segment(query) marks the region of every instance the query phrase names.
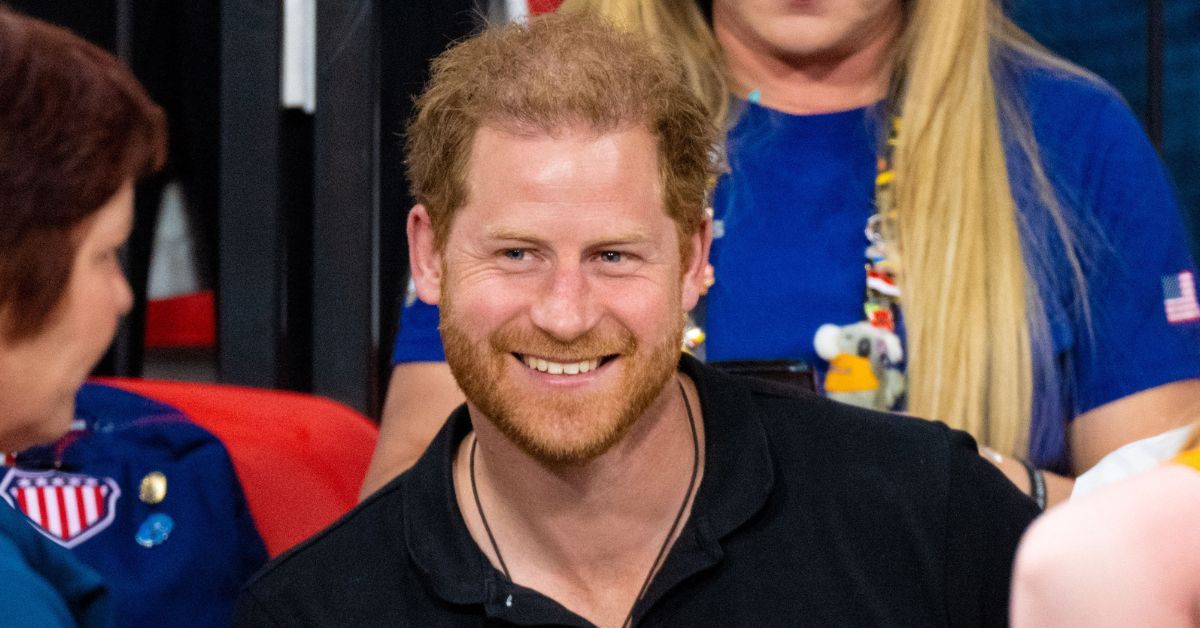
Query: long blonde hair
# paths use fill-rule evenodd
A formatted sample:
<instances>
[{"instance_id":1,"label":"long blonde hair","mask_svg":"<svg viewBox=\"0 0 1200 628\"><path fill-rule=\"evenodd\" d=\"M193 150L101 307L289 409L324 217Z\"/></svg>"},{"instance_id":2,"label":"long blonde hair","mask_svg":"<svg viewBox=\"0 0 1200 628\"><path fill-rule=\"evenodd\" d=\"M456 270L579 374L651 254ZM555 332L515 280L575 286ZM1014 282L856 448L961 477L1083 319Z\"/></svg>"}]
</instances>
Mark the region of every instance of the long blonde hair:
<instances>
[{"instance_id":1,"label":"long blonde hair","mask_svg":"<svg viewBox=\"0 0 1200 628\"><path fill-rule=\"evenodd\" d=\"M1030 123L1014 86L995 79L996 54L1015 53L1037 65L1073 74L1083 73L1046 52L1004 17L992 0L903 0L907 21L896 45L893 85L904 87L894 98L903 116L895 153L897 225L903 259L901 281L908 341L909 412L946 421L1006 455L1027 455L1035 389L1052 398L1054 352L1036 277L1042 277L1038 252L1025 251L1006 161L1005 139L1017 146L1033 178L1026 184L1048 210L1059 235L1077 290L1084 289L1072 233L1041 165ZM725 122L729 96L721 50L694 0L565 0L563 11L595 11L625 26L679 46L686 60L685 70L717 121ZM1056 397L1048 405L1061 405Z\"/></svg>"}]
</instances>

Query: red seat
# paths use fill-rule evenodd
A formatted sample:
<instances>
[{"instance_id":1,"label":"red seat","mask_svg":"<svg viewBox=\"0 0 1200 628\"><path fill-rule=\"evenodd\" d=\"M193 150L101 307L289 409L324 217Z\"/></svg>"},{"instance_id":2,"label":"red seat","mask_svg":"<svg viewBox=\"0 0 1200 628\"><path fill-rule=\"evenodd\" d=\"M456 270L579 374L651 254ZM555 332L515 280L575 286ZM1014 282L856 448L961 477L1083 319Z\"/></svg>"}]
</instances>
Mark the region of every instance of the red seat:
<instances>
[{"instance_id":1,"label":"red seat","mask_svg":"<svg viewBox=\"0 0 1200 628\"><path fill-rule=\"evenodd\" d=\"M233 462L250 509L271 558L327 526L355 505L358 492L377 438L377 427L363 415L337 402L313 395L223 385L115 378L100 381L176 407L223 442Z\"/></svg>"}]
</instances>

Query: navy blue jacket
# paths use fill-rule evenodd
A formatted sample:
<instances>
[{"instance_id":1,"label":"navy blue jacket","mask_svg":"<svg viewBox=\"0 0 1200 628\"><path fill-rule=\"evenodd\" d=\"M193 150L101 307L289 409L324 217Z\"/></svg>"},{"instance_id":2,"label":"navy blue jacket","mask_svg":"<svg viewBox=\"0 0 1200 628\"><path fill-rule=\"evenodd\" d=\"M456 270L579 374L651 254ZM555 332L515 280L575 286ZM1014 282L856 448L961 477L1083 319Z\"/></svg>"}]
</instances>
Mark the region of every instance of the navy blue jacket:
<instances>
[{"instance_id":1,"label":"navy blue jacket","mask_svg":"<svg viewBox=\"0 0 1200 628\"><path fill-rule=\"evenodd\" d=\"M55 444L18 453L15 467L6 468L0 483L0 498L26 516L26 523L100 573L111 593L115 625L177 628L228 625L237 591L248 577L266 561L266 551L249 512L228 453L220 441L171 406L112 387L86 383L77 396L77 426ZM142 484L147 475L147 490L143 496Z\"/></svg>"}]
</instances>

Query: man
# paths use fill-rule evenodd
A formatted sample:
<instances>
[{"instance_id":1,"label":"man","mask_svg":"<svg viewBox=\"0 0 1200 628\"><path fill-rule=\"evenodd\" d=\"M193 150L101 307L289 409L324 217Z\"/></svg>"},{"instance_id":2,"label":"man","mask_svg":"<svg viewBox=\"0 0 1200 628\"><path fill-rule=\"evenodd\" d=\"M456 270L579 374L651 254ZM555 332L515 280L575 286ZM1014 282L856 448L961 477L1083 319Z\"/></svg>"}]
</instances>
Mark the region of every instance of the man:
<instances>
[{"instance_id":1,"label":"man","mask_svg":"<svg viewBox=\"0 0 1200 628\"><path fill-rule=\"evenodd\" d=\"M240 602L239 625L478 625L483 622L567 625L1004 625L1012 553L1036 508L976 453L969 437L936 424L872 413L715 372L679 352L683 319L701 292L711 232L703 201L716 131L672 63L638 37L586 19L557 14L490 30L439 57L408 133L408 168L419 200L408 221L415 289L422 300L439 305L447 361L469 402L458 409L418 463L321 535L274 563L250 583Z\"/></svg>"}]
</instances>

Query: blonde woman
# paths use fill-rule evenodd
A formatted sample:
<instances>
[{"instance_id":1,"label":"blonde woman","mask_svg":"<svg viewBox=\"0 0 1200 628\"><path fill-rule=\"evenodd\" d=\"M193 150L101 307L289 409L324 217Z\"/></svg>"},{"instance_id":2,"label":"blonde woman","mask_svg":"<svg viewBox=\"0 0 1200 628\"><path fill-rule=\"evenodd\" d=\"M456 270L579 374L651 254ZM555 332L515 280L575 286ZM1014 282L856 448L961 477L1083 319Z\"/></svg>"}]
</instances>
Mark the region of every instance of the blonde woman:
<instances>
[{"instance_id":1,"label":"blonde woman","mask_svg":"<svg viewBox=\"0 0 1200 628\"><path fill-rule=\"evenodd\" d=\"M1185 400L1200 393L1200 308L1175 200L1161 165L1130 112L1110 88L1036 47L987 0L710 0L567 0L562 10L595 11L677 47L692 84L730 131L723 152L730 172L715 187L714 283L704 309L708 360L788 360L829 368L813 345L818 328L829 323L844 332L845 353L834 357L835 374L871 358L870 369L905 373L894 406L972 432L1011 480L1050 504L1070 494L1072 477L1121 445L1186 423ZM452 406L462 401L442 360L435 308L411 300L403 311L379 445L363 494L370 492L415 461ZM836 395L855 397L854 385L881 380L870 373L825 386Z\"/></svg>"}]
</instances>

